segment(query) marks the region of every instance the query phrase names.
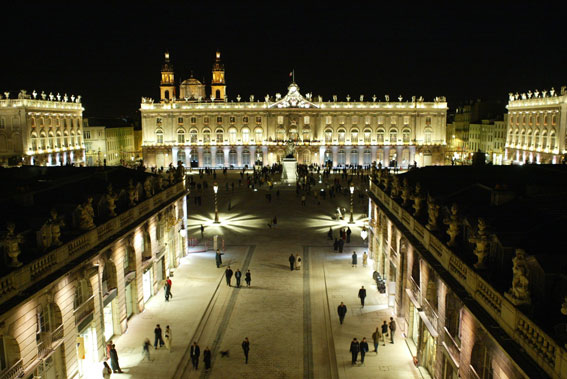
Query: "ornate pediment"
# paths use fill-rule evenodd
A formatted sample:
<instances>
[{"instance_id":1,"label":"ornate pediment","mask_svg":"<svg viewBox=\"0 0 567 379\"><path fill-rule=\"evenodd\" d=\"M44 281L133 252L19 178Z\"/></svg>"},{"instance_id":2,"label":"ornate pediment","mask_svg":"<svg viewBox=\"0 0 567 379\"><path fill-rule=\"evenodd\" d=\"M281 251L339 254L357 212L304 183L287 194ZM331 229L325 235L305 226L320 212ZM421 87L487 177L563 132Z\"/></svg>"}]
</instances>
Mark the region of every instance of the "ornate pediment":
<instances>
[{"instance_id":1,"label":"ornate pediment","mask_svg":"<svg viewBox=\"0 0 567 379\"><path fill-rule=\"evenodd\" d=\"M288 88L288 93L281 99L270 105L269 108L320 108L311 102L307 99L302 96L299 91L299 86L295 83L291 83Z\"/></svg>"}]
</instances>

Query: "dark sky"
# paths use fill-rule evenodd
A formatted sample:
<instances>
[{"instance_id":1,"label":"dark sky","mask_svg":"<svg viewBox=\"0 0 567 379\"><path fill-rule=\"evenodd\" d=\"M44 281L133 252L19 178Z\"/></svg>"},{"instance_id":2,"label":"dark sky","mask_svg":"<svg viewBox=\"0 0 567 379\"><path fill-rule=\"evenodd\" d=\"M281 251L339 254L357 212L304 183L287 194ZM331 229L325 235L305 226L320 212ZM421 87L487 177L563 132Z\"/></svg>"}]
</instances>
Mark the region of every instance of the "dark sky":
<instances>
[{"instance_id":1,"label":"dark sky","mask_svg":"<svg viewBox=\"0 0 567 379\"><path fill-rule=\"evenodd\" d=\"M567 85L566 8L539 2L472 2L468 5L454 4L412 6L409 1L388 5L335 7L327 6L302 6L295 2L284 2L282 7L265 6L225 5L217 1L197 6L166 2L149 5L99 5L95 6L43 4L4 8L2 18L0 93L9 90L13 96L21 89L82 94L86 116L136 116L142 96L158 98L160 73L164 50L170 50L178 81L187 78L191 69L209 84L215 49L220 48L225 66L229 97L254 95L262 100L266 94L285 93L290 71L294 68L302 93L308 92L328 98L335 94L357 98L360 94L397 97L423 96L427 99L440 95L446 96L452 108L467 99L507 100L507 93Z\"/></svg>"}]
</instances>

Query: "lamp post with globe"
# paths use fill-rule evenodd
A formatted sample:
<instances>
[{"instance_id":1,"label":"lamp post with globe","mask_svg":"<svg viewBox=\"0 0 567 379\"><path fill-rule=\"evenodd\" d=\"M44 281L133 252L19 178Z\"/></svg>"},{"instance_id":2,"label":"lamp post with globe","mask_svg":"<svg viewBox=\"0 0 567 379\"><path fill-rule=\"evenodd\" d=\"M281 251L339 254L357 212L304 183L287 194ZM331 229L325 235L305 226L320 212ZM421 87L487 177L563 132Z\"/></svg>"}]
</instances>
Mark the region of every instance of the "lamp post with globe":
<instances>
[{"instance_id":1,"label":"lamp post with globe","mask_svg":"<svg viewBox=\"0 0 567 379\"><path fill-rule=\"evenodd\" d=\"M214 194L215 216L214 224L215 223L219 223L218 212L218 205L217 198L218 186L217 182L214 182L213 186Z\"/></svg>"},{"instance_id":2,"label":"lamp post with globe","mask_svg":"<svg viewBox=\"0 0 567 379\"><path fill-rule=\"evenodd\" d=\"M350 186L349 190L350 188L350 217L349 224L353 224L354 223L353 212L353 207L354 209L353 202L353 198L354 190L355 188L353 183L351 182Z\"/></svg>"}]
</instances>

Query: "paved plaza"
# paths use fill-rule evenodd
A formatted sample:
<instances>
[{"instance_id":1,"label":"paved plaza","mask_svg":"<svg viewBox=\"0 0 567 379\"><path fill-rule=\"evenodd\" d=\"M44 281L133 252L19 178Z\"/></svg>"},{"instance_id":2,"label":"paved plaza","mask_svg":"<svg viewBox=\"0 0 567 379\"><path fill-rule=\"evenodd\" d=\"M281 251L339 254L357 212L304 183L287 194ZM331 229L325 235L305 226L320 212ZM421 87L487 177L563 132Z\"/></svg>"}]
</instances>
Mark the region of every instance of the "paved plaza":
<instances>
[{"instance_id":1,"label":"paved plaza","mask_svg":"<svg viewBox=\"0 0 567 379\"><path fill-rule=\"evenodd\" d=\"M385 295L378 292L372 278L375 263L369 260L366 268L361 265L365 243L359 233L367 217L368 201L366 196L359 198L358 193L365 190L358 178L353 179L358 188L354 195L355 225L350 225L352 236L342 255L333 251L332 241L326 238L330 226L338 236L338 229L348 222L332 219L337 206L349 209L350 196L341 194L336 197L316 200L313 196L308 196L304 207L293 186L275 184L271 202L266 198L267 188L253 189L238 185L239 173L231 172L226 176L217 172L219 224L214 224L213 176L193 176L196 182L208 181L208 188L201 191L193 189L188 201L188 236L195 239L189 255L183 259L173 276L172 300L165 303L163 289L149 300L143 313L133 316L126 334L114 338L124 374L112 374L120 378L420 378L400 330L394 344L379 345L378 354L373 353L372 334L376 327L392 315ZM172 328L172 349L151 350L151 361L142 361L142 342L147 337L153 342L153 329L158 322L165 331L166 324ZM363 364L351 365L350 343L354 336L358 339L367 338L370 350ZM224 273L228 264L233 270L240 269L243 274L242 286L238 288L226 284ZM198 371L192 368L188 348L196 340L201 348ZM220 247L224 245L223 265L217 269L212 245L215 234ZM291 253L301 255L303 262L301 270L290 271L288 259ZM208 346L212 352L212 369L205 373L202 353ZM340 325L336 307L342 300L348 308L344 324ZM246 336L250 341L249 363L245 364L241 343ZM366 306L362 308L356 294L363 284L367 290ZM250 270L252 277L251 287L247 288L244 282L245 270ZM358 267L351 266L351 255L354 250L358 253ZM235 183L234 191L225 188L225 182ZM202 205L195 205L194 196L202 196ZM277 215L277 225L267 225ZM202 223L205 229L203 239L199 228Z\"/></svg>"}]
</instances>

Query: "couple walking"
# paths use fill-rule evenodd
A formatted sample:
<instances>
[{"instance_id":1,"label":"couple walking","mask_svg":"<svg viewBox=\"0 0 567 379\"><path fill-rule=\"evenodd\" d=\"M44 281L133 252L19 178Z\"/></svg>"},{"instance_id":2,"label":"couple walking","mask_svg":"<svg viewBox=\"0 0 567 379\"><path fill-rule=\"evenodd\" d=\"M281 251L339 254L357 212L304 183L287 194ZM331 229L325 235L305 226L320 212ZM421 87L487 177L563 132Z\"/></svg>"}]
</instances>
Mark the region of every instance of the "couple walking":
<instances>
[{"instance_id":1,"label":"couple walking","mask_svg":"<svg viewBox=\"0 0 567 379\"><path fill-rule=\"evenodd\" d=\"M299 270L301 269L302 261L301 257L297 254L294 256L292 253L289 258L290 269L292 272L295 268L295 270Z\"/></svg>"},{"instance_id":2,"label":"couple walking","mask_svg":"<svg viewBox=\"0 0 567 379\"><path fill-rule=\"evenodd\" d=\"M231 281L233 274L233 272L229 265L225 271L225 273L226 281L228 286L231 286ZM236 281L236 287L240 287L241 280L242 274L241 272L238 268L234 274ZM247 284L248 287L250 287L251 278L251 274L249 269L245 275L245 280Z\"/></svg>"},{"instance_id":3,"label":"couple walking","mask_svg":"<svg viewBox=\"0 0 567 379\"><path fill-rule=\"evenodd\" d=\"M358 338L353 338L353 340L351 343L350 347L350 351L352 355L352 365L355 365L357 362L359 352L361 356L361 364L364 364L365 355L368 350L368 344L365 337L363 337L363 338L360 342L356 339Z\"/></svg>"},{"instance_id":4,"label":"couple walking","mask_svg":"<svg viewBox=\"0 0 567 379\"><path fill-rule=\"evenodd\" d=\"M190 356L194 371L195 370L199 369L198 368L200 353L200 348L196 341L194 342L190 349ZM206 348L203 353L203 361L205 365L205 369L208 370L211 368L211 352L208 346Z\"/></svg>"}]
</instances>

